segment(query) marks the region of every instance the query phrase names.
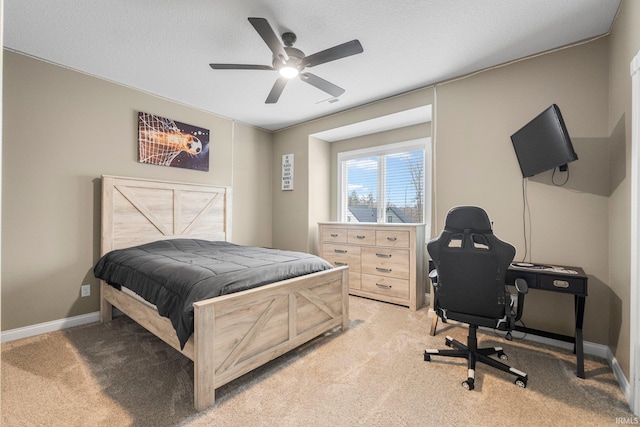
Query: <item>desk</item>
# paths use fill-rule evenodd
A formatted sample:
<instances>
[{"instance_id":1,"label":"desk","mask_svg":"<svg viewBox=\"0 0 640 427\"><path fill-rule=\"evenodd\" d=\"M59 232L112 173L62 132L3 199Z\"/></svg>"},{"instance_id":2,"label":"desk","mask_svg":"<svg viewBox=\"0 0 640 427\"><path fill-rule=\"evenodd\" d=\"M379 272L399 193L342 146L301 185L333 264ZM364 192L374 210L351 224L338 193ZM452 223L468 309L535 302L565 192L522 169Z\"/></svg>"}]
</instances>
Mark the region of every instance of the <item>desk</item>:
<instances>
[{"instance_id":1,"label":"desk","mask_svg":"<svg viewBox=\"0 0 640 427\"><path fill-rule=\"evenodd\" d=\"M576 272L575 274L538 269L523 268L512 265L507 272L505 280L508 285L513 285L516 278L522 278L526 280L529 288L574 295L575 327L574 337L524 327L516 326L516 330L531 334L573 343L576 356L577 368L577 374L578 378L584 378L583 326L583 322L588 278L583 270L578 267L556 266L567 270Z\"/></svg>"},{"instance_id":2,"label":"desk","mask_svg":"<svg viewBox=\"0 0 640 427\"><path fill-rule=\"evenodd\" d=\"M574 271L575 274L562 272L557 270L553 271L519 267L513 265L508 269L505 279L507 285L514 285L515 279L520 278L526 280L529 288L574 295L575 329L573 337L535 329L517 326L515 330L535 335L554 339L574 344L574 353L576 354L577 374L578 378L584 378L583 323L588 278L583 269L578 267L556 266L565 270ZM435 335L438 317L434 314L430 334ZM434 270L433 262L429 260L429 271Z\"/></svg>"}]
</instances>

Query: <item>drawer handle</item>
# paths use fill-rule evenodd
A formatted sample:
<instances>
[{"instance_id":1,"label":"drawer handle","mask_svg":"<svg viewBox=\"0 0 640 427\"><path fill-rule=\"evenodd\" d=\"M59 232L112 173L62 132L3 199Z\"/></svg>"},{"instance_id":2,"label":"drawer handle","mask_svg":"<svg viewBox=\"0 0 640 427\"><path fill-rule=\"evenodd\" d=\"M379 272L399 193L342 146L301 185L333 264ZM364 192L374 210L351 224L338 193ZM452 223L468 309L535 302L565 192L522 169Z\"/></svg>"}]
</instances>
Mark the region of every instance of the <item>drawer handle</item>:
<instances>
[{"instance_id":1,"label":"drawer handle","mask_svg":"<svg viewBox=\"0 0 640 427\"><path fill-rule=\"evenodd\" d=\"M380 272L389 273L393 272L392 271L392 269L388 269L377 267L376 266L376 270Z\"/></svg>"},{"instance_id":2,"label":"drawer handle","mask_svg":"<svg viewBox=\"0 0 640 427\"><path fill-rule=\"evenodd\" d=\"M390 289L393 287L390 285L386 285L378 283L376 283L376 286L380 288L386 289Z\"/></svg>"},{"instance_id":3,"label":"drawer handle","mask_svg":"<svg viewBox=\"0 0 640 427\"><path fill-rule=\"evenodd\" d=\"M334 249L335 254L336 253L343 254L347 253L347 250L339 249Z\"/></svg>"},{"instance_id":4,"label":"drawer handle","mask_svg":"<svg viewBox=\"0 0 640 427\"><path fill-rule=\"evenodd\" d=\"M345 266L348 264L346 263L336 261L333 263L337 266Z\"/></svg>"},{"instance_id":5,"label":"drawer handle","mask_svg":"<svg viewBox=\"0 0 640 427\"><path fill-rule=\"evenodd\" d=\"M331 233L330 236L336 238L334 237L338 237L338 234L336 233Z\"/></svg>"},{"instance_id":6,"label":"drawer handle","mask_svg":"<svg viewBox=\"0 0 640 427\"><path fill-rule=\"evenodd\" d=\"M553 281L553 285L554 287L563 288L567 288L569 287L569 283L568 281L560 280L555 280Z\"/></svg>"},{"instance_id":7,"label":"drawer handle","mask_svg":"<svg viewBox=\"0 0 640 427\"><path fill-rule=\"evenodd\" d=\"M393 242L397 241L397 238L395 237L387 237L387 240Z\"/></svg>"},{"instance_id":8,"label":"drawer handle","mask_svg":"<svg viewBox=\"0 0 640 427\"><path fill-rule=\"evenodd\" d=\"M357 239L365 239L366 236L362 235L357 235L357 237L356 235Z\"/></svg>"},{"instance_id":9,"label":"drawer handle","mask_svg":"<svg viewBox=\"0 0 640 427\"><path fill-rule=\"evenodd\" d=\"M391 258L392 255L390 254L376 253L376 256L382 258Z\"/></svg>"}]
</instances>

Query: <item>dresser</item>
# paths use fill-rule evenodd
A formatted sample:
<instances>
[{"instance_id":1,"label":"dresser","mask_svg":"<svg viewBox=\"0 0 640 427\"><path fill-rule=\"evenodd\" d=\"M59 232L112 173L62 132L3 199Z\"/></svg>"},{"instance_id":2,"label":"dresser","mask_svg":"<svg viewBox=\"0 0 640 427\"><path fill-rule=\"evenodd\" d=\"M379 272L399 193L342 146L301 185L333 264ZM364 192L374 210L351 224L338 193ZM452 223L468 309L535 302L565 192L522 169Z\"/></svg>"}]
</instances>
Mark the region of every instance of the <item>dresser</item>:
<instances>
[{"instance_id":1,"label":"dresser","mask_svg":"<svg viewBox=\"0 0 640 427\"><path fill-rule=\"evenodd\" d=\"M424 271L425 231L425 224L377 224L321 222L318 226L319 255L334 266L349 266L349 293L355 295L407 306L412 310L416 310L424 305L426 288Z\"/></svg>"}]
</instances>

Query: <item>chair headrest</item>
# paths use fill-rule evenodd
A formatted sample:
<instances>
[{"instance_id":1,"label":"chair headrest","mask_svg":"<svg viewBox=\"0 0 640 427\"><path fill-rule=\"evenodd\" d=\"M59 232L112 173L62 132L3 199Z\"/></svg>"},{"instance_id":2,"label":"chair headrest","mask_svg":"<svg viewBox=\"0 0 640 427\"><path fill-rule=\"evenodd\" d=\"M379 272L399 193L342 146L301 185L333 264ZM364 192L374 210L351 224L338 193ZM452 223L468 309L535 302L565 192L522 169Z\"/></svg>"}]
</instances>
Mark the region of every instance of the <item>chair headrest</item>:
<instances>
[{"instance_id":1,"label":"chair headrest","mask_svg":"<svg viewBox=\"0 0 640 427\"><path fill-rule=\"evenodd\" d=\"M480 234L493 234L491 227L491 223L487 214L482 208L471 206L460 206L452 208L448 213L445 224L445 230L455 232L461 232L465 230L471 230Z\"/></svg>"}]
</instances>

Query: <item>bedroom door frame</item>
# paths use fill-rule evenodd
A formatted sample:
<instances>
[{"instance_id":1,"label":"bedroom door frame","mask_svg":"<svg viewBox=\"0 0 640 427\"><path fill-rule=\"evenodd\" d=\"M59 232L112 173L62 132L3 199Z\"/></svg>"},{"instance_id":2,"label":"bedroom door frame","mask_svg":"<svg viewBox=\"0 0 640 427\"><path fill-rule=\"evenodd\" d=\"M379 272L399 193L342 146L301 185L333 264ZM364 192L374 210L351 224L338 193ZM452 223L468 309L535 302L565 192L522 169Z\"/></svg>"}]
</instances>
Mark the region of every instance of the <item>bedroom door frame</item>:
<instances>
[{"instance_id":1,"label":"bedroom door frame","mask_svg":"<svg viewBox=\"0 0 640 427\"><path fill-rule=\"evenodd\" d=\"M636 416L640 416L640 293L640 234L640 110L640 50L632 60L630 66L632 81L632 121L631 160L631 233L630 286L630 384L631 391L629 401L632 410Z\"/></svg>"}]
</instances>

